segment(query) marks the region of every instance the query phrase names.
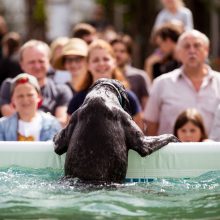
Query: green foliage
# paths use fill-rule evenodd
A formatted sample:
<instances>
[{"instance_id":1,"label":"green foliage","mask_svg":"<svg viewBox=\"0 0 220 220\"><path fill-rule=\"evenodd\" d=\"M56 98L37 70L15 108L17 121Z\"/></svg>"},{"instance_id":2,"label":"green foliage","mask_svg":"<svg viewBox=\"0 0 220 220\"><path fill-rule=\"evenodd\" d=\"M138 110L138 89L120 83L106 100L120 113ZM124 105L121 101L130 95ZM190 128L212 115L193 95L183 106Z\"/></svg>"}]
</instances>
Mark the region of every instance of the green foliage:
<instances>
[{"instance_id":1,"label":"green foliage","mask_svg":"<svg viewBox=\"0 0 220 220\"><path fill-rule=\"evenodd\" d=\"M45 1L43 0L36 0L35 3L33 10L33 18L36 22L40 24L43 23L44 23L45 19L46 21L45 5Z\"/></svg>"},{"instance_id":2,"label":"green foliage","mask_svg":"<svg viewBox=\"0 0 220 220\"><path fill-rule=\"evenodd\" d=\"M219 3L218 3L213 0L212 1L208 0L201 0L201 1L204 6L205 9L206 7L207 11L213 12L211 11L215 11L219 12L220 11L220 7Z\"/></svg>"},{"instance_id":3,"label":"green foliage","mask_svg":"<svg viewBox=\"0 0 220 220\"><path fill-rule=\"evenodd\" d=\"M135 18L136 14L135 10L134 10L136 6L137 5L137 0L111 0L111 6L116 5L117 8L117 5L122 5L126 6L128 10L125 11L123 15L124 30L123 31L127 30L129 25L130 25ZM96 0L96 3L102 5L108 12L110 9L109 0ZM143 0L138 0L138 1L142 1ZM115 9L113 8L112 8L113 10Z\"/></svg>"}]
</instances>

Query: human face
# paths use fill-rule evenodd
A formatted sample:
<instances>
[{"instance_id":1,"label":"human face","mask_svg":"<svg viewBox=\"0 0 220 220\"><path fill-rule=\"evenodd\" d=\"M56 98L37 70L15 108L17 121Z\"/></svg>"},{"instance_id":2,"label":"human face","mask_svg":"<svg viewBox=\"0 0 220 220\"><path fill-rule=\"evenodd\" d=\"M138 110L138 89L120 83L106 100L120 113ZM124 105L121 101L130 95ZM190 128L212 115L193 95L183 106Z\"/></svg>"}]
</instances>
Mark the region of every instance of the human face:
<instances>
[{"instance_id":1,"label":"human face","mask_svg":"<svg viewBox=\"0 0 220 220\"><path fill-rule=\"evenodd\" d=\"M130 57L126 49L126 47L123 43L117 42L119 43L114 43L112 46L116 57L117 65L121 68L125 66L128 62Z\"/></svg>"},{"instance_id":2,"label":"human face","mask_svg":"<svg viewBox=\"0 0 220 220\"><path fill-rule=\"evenodd\" d=\"M29 83L27 82L28 83L24 83L16 85L13 92L12 98L12 102L14 105L16 110L19 114L20 115L27 115L34 114L36 111L38 107L38 104L40 100L40 97L38 93L34 87Z\"/></svg>"},{"instance_id":3,"label":"human face","mask_svg":"<svg viewBox=\"0 0 220 220\"><path fill-rule=\"evenodd\" d=\"M161 0L161 2L165 8L172 9L175 7L176 7L177 4L179 0Z\"/></svg>"},{"instance_id":4,"label":"human face","mask_svg":"<svg viewBox=\"0 0 220 220\"><path fill-rule=\"evenodd\" d=\"M107 50L100 48L94 48L90 53L88 61L88 68L91 73L93 77L93 81L95 82L97 80L101 78L112 78L112 76L113 72L116 67L116 62L114 58L109 54Z\"/></svg>"},{"instance_id":5,"label":"human face","mask_svg":"<svg viewBox=\"0 0 220 220\"><path fill-rule=\"evenodd\" d=\"M38 46L39 47L29 47L25 48L21 56L21 62L20 60L21 68L22 68L24 72L28 73L34 76L40 81L46 78L46 75L49 69L49 58L48 54L42 47Z\"/></svg>"},{"instance_id":6,"label":"human face","mask_svg":"<svg viewBox=\"0 0 220 220\"><path fill-rule=\"evenodd\" d=\"M201 131L201 129L197 126L191 122L190 121L188 122L183 126L177 130L177 137L178 137L180 141L185 142L200 142L202 134Z\"/></svg>"},{"instance_id":7,"label":"human face","mask_svg":"<svg viewBox=\"0 0 220 220\"><path fill-rule=\"evenodd\" d=\"M155 40L156 44L165 55L169 55L170 54L174 51L175 47L175 43L170 39L169 38L165 39L163 39L159 36L157 36Z\"/></svg>"},{"instance_id":8,"label":"human face","mask_svg":"<svg viewBox=\"0 0 220 220\"><path fill-rule=\"evenodd\" d=\"M72 77L74 78L79 76L85 73L87 69L87 67L86 58L81 56L69 55L64 57L64 68L71 73Z\"/></svg>"},{"instance_id":9,"label":"human face","mask_svg":"<svg viewBox=\"0 0 220 220\"><path fill-rule=\"evenodd\" d=\"M186 36L179 44L177 52L179 58L185 67L192 69L193 68L198 68L203 66L207 57L208 57L208 51L209 53L208 45L206 45L204 41L198 37L194 36Z\"/></svg>"}]
</instances>

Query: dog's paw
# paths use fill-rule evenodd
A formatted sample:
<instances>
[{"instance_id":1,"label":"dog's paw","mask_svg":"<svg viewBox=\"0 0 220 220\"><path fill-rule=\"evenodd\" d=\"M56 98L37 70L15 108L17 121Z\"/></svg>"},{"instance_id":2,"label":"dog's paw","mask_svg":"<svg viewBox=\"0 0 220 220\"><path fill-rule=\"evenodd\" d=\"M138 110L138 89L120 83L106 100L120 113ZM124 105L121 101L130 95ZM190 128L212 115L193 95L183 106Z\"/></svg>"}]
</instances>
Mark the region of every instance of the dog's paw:
<instances>
[{"instance_id":1,"label":"dog's paw","mask_svg":"<svg viewBox=\"0 0 220 220\"><path fill-rule=\"evenodd\" d=\"M170 133L169 141L172 142L181 142L175 135L171 134Z\"/></svg>"}]
</instances>

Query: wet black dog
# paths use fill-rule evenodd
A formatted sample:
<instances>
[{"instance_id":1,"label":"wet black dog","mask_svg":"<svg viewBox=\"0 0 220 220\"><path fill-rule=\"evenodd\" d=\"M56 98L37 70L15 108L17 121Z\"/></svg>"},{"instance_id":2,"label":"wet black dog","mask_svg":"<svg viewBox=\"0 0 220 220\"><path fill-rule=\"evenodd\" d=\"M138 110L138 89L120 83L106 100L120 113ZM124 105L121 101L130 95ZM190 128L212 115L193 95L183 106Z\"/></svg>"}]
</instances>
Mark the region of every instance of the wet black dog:
<instances>
[{"instance_id":1,"label":"wet black dog","mask_svg":"<svg viewBox=\"0 0 220 220\"><path fill-rule=\"evenodd\" d=\"M152 137L146 137L135 123L127 112L129 108L129 102L124 88L121 83L115 80L105 79L101 79L96 82L87 95L83 104L77 111L72 114L69 124L59 133L54 138L55 148L55 152L60 155L66 152L65 171L65 176L74 178L75 176L84 182L93 183L120 183L124 181L126 175L128 158L128 150L131 149L138 152L142 156L148 155L171 142L178 142L177 138L171 134Z\"/></svg>"}]
</instances>

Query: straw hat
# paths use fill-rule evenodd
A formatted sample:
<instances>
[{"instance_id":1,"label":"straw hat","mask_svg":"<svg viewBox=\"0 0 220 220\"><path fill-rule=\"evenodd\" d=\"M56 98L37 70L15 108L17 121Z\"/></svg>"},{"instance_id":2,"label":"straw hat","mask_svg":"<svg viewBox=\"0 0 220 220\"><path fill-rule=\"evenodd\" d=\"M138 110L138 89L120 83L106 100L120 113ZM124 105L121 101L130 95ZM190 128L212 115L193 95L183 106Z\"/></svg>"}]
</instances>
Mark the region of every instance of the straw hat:
<instances>
[{"instance_id":1,"label":"straw hat","mask_svg":"<svg viewBox=\"0 0 220 220\"><path fill-rule=\"evenodd\" d=\"M71 55L75 55L80 56L87 57L88 53L88 47L87 43L83 40L78 38L71 38L68 42L63 48L63 50L61 56L54 62L54 66L56 69L65 70L63 63L63 60L64 56Z\"/></svg>"}]
</instances>

